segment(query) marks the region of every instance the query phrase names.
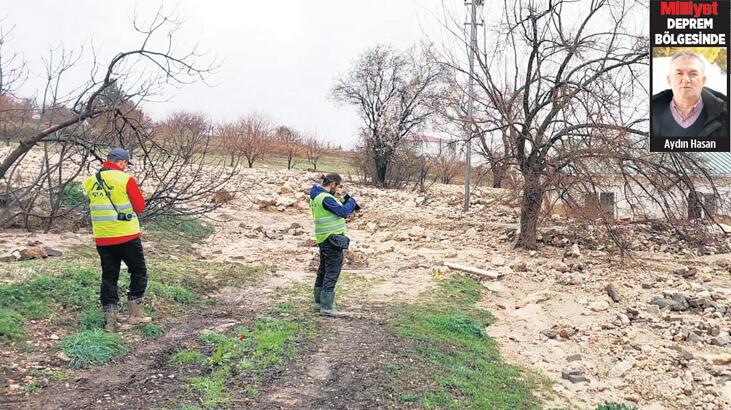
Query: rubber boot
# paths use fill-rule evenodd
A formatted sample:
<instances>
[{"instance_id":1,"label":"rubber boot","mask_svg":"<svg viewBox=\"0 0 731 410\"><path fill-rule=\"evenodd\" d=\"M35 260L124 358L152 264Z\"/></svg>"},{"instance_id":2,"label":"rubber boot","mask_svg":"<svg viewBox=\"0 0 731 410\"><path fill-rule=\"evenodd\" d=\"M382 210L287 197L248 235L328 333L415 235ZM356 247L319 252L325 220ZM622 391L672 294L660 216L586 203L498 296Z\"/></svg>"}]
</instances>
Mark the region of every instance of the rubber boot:
<instances>
[{"instance_id":1,"label":"rubber boot","mask_svg":"<svg viewBox=\"0 0 731 410\"><path fill-rule=\"evenodd\" d=\"M315 287L314 290L314 302L312 305L313 310L315 311L319 311L321 306L321 297L322 287Z\"/></svg>"},{"instance_id":2,"label":"rubber boot","mask_svg":"<svg viewBox=\"0 0 731 410\"><path fill-rule=\"evenodd\" d=\"M129 300L128 303L129 313L129 317L125 323L132 326L136 325L151 322L152 318L144 316L142 308L143 299L138 297L137 299Z\"/></svg>"},{"instance_id":3,"label":"rubber boot","mask_svg":"<svg viewBox=\"0 0 731 410\"><path fill-rule=\"evenodd\" d=\"M104 308L105 322L104 329L110 332L114 332L118 330L119 326L117 322L117 306L105 306Z\"/></svg>"},{"instance_id":4,"label":"rubber boot","mask_svg":"<svg viewBox=\"0 0 731 410\"><path fill-rule=\"evenodd\" d=\"M337 310L334 305L335 291L331 292L321 291L321 303L320 314L324 316L335 317L343 317L348 316L347 313L338 311Z\"/></svg>"}]
</instances>

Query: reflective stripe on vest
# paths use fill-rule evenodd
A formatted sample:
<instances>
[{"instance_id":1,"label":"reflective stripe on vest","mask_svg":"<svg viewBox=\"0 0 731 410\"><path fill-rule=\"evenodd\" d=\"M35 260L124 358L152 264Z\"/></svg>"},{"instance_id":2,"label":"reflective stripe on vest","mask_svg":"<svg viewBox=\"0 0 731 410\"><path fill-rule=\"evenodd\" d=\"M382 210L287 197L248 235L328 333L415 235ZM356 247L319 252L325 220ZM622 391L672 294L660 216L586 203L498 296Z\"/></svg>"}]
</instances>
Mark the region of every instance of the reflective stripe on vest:
<instances>
[{"instance_id":1,"label":"reflective stripe on vest","mask_svg":"<svg viewBox=\"0 0 731 410\"><path fill-rule=\"evenodd\" d=\"M333 196L326 192L322 192L310 201L310 205L315 228L314 230L316 242L319 244L326 240L330 235L337 234L346 234L346 220L343 218L326 209L323 204L324 199L329 197L338 200Z\"/></svg>"},{"instance_id":2,"label":"reflective stripe on vest","mask_svg":"<svg viewBox=\"0 0 731 410\"><path fill-rule=\"evenodd\" d=\"M101 176L111 197L120 213L132 214L131 221L118 220L117 213L103 189L99 185L95 175L88 178L83 184L85 192L89 198L90 204L90 209L93 232L95 238L110 238L131 236L140 233L139 221L130 202L126 189L130 176L122 171L114 170L103 170Z\"/></svg>"},{"instance_id":3,"label":"reflective stripe on vest","mask_svg":"<svg viewBox=\"0 0 731 410\"><path fill-rule=\"evenodd\" d=\"M91 205L90 208L91 211L102 211L109 210L113 211L115 210L113 205ZM133 209L131 204L129 203L125 203L127 204L114 204L117 206L117 210L122 211L131 210Z\"/></svg>"}]
</instances>

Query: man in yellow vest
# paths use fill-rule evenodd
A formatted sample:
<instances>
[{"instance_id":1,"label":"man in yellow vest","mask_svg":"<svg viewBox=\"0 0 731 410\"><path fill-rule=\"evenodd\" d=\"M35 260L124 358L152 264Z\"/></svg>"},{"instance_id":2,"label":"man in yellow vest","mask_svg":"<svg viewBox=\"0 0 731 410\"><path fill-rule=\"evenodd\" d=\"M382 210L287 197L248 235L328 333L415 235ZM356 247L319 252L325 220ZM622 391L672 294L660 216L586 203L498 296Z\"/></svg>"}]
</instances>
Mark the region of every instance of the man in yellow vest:
<instances>
[{"instance_id":1,"label":"man in yellow vest","mask_svg":"<svg viewBox=\"0 0 731 410\"><path fill-rule=\"evenodd\" d=\"M130 275L130 284L128 296L129 317L126 322L132 326L152 320L142 314L142 301L147 285L147 272L141 240L140 226L137 214L145 209L145 201L134 178L124 172L127 166L131 164L129 151L121 148L114 148L109 153L100 171L88 178L83 184L84 190L90 201L90 210L94 237L101 262L102 274L100 294L100 301L105 314L105 330L114 331L120 328L117 322L118 280L122 260L127 265Z\"/></svg>"},{"instance_id":2,"label":"man in yellow vest","mask_svg":"<svg viewBox=\"0 0 731 410\"><path fill-rule=\"evenodd\" d=\"M343 266L343 251L349 247L349 239L346 235L346 217L359 207L354 198L348 196L343 204L333 196L342 183L342 178L336 172L324 176L322 185L314 185L310 192L311 199L310 204L315 230L315 237L320 249L320 262L314 288L314 302L319 305L321 315L337 317L345 315L338 311L334 308L335 287Z\"/></svg>"}]
</instances>

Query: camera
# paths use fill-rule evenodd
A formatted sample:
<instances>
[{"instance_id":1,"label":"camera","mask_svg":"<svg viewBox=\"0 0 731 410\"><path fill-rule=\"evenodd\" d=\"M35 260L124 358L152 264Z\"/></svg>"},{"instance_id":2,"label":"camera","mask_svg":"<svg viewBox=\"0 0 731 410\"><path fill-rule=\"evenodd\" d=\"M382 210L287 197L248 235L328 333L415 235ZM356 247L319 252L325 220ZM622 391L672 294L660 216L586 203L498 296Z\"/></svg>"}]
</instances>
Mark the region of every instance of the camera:
<instances>
[{"instance_id":1,"label":"camera","mask_svg":"<svg viewBox=\"0 0 731 410\"><path fill-rule=\"evenodd\" d=\"M343 197L343 203L347 202L350 198L350 196L351 195L347 194ZM354 210L356 212L360 210L362 208L356 203Z\"/></svg>"},{"instance_id":2,"label":"camera","mask_svg":"<svg viewBox=\"0 0 731 410\"><path fill-rule=\"evenodd\" d=\"M130 221L135 218L133 214L125 213L118 213L117 216L117 220L122 221Z\"/></svg>"}]
</instances>

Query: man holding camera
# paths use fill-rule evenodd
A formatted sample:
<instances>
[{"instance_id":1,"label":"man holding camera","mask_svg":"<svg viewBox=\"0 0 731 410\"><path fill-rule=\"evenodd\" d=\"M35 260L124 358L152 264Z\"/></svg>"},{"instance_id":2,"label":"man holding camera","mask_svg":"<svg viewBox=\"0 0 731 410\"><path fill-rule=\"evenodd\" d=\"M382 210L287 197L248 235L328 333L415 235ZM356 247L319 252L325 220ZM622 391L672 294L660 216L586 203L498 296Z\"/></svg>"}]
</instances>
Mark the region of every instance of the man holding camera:
<instances>
[{"instance_id":1,"label":"man holding camera","mask_svg":"<svg viewBox=\"0 0 731 410\"><path fill-rule=\"evenodd\" d=\"M102 273L100 296L101 305L105 313L105 328L108 332L120 329L117 322L118 284L121 261L125 262L130 274L130 285L128 295L129 318L126 323L133 325L148 322L152 319L142 314L142 301L147 285L147 272L141 240L140 224L137 215L145 209L145 201L134 178L123 171L130 164L130 154L126 149L114 148L109 153L100 170L83 182L84 191L89 198L93 232L101 261Z\"/></svg>"},{"instance_id":2,"label":"man holding camera","mask_svg":"<svg viewBox=\"0 0 731 410\"><path fill-rule=\"evenodd\" d=\"M359 208L354 198L346 195L343 204L333 196L342 183L342 178L337 173L331 173L324 176L322 185L314 185L310 192L311 199L310 205L315 228L315 238L320 250L320 262L314 288L314 299L322 315L334 317L345 316L334 308L335 287L343 266L343 251L349 247L349 239L346 235L346 217Z\"/></svg>"}]
</instances>

